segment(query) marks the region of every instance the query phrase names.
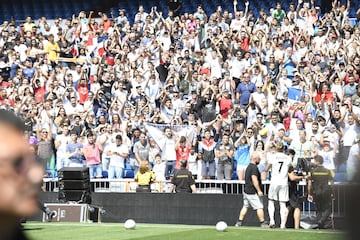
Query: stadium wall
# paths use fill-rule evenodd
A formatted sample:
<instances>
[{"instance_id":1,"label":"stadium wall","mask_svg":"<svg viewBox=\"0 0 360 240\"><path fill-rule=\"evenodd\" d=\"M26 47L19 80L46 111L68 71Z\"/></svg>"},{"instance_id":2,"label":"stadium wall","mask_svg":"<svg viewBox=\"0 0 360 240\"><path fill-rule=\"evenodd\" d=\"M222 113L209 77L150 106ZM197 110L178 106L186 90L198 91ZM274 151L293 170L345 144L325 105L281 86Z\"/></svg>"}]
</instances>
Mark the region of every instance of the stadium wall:
<instances>
[{"instance_id":1,"label":"stadium wall","mask_svg":"<svg viewBox=\"0 0 360 240\"><path fill-rule=\"evenodd\" d=\"M102 222L123 222L127 219L131 218L140 223L179 224L204 225L213 225L222 220L226 222L230 225L234 225L238 217L239 212L242 206L242 195L206 194L183 194L161 193L92 193L92 205L102 207L107 211L102 217ZM54 192L46 192L41 194L41 202L48 203L58 203L58 194ZM249 211L244 225L255 226L259 224L255 211ZM39 212L32 220L41 221L43 215ZM264 198L265 208L267 208L266 200Z\"/></svg>"}]
</instances>

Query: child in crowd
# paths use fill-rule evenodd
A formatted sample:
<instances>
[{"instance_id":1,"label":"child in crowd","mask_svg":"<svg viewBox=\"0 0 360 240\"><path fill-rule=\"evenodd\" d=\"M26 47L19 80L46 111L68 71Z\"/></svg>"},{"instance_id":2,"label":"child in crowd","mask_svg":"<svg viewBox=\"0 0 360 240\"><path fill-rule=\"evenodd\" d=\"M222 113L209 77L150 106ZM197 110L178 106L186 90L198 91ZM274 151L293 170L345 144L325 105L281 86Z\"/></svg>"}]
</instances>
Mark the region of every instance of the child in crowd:
<instances>
[{"instance_id":1,"label":"child in crowd","mask_svg":"<svg viewBox=\"0 0 360 240\"><path fill-rule=\"evenodd\" d=\"M157 180L156 184L156 188L160 191L158 192L164 192L164 181L166 180L165 177L165 170L166 166L165 162L162 162L161 160L161 156L162 155L158 154L156 155L155 156L155 164L153 167L153 171Z\"/></svg>"}]
</instances>

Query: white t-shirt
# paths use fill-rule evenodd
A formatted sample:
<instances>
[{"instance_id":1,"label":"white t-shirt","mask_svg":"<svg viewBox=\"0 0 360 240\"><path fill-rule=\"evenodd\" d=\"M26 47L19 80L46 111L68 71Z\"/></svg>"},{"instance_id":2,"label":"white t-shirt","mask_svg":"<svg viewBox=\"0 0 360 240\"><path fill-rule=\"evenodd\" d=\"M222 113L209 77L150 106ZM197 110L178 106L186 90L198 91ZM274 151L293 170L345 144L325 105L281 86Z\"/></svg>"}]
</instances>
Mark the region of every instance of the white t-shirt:
<instances>
[{"instance_id":1,"label":"white t-shirt","mask_svg":"<svg viewBox=\"0 0 360 240\"><path fill-rule=\"evenodd\" d=\"M189 154L188 160L189 166L189 171L193 173L191 174L197 174L198 170L197 158L197 154L195 152L192 156L192 154Z\"/></svg>"},{"instance_id":2,"label":"white t-shirt","mask_svg":"<svg viewBox=\"0 0 360 240\"><path fill-rule=\"evenodd\" d=\"M172 138L170 139L166 137L162 138L164 139L161 139L160 144L159 144L161 148L162 152L162 159L163 161L167 160L168 161L175 161L176 159L175 142L176 141Z\"/></svg>"},{"instance_id":3,"label":"white t-shirt","mask_svg":"<svg viewBox=\"0 0 360 240\"><path fill-rule=\"evenodd\" d=\"M166 166L165 162L160 162L162 163L156 164L154 165L152 170L154 173L157 181L163 181L167 180L165 178L165 170Z\"/></svg>"},{"instance_id":4,"label":"white t-shirt","mask_svg":"<svg viewBox=\"0 0 360 240\"><path fill-rule=\"evenodd\" d=\"M110 156L110 161L109 166L120 167L124 168L124 158L114 154ZM120 154L128 154L129 152L128 148L126 145L122 144L119 146L118 146L115 144L111 144L109 149L112 153L113 152Z\"/></svg>"},{"instance_id":5,"label":"white t-shirt","mask_svg":"<svg viewBox=\"0 0 360 240\"><path fill-rule=\"evenodd\" d=\"M352 146L357 135L360 131L359 132L359 128L355 123L351 125L350 125L346 122L345 121L345 126L343 130L344 132L343 138L343 142L344 146Z\"/></svg>"},{"instance_id":6,"label":"white t-shirt","mask_svg":"<svg viewBox=\"0 0 360 240\"><path fill-rule=\"evenodd\" d=\"M282 185L288 185L288 170L291 163L291 157L283 153L275 153L273 156L272 154L269 160L269 163L272 164L271 180L271 184Z\"/></svg>"}]
</instances>

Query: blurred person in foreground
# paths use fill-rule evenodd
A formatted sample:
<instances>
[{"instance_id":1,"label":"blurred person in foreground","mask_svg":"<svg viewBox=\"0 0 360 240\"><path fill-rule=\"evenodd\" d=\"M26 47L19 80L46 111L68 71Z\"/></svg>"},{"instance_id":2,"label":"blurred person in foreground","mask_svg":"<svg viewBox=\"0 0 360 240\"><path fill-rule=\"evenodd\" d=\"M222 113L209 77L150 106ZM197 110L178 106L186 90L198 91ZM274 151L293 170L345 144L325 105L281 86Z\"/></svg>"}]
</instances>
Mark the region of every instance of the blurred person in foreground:
<instances>
[{"instance_id":1,"label":"blurred person in foreground","mask_svg":"<svg viewBox=\"0 0 360 240\"><path fill-rule=\"evenodd\" d=\"M29 145L23 135L25 128L21 120L12 113L5 110L0 110L0 193L0 239L27 239L19 227L19 223L21 218L33 215L38 211L38 194L41 185L44 172L40 164L36 163L34 156L31 152Z\"/></svg>"}]
</instances>

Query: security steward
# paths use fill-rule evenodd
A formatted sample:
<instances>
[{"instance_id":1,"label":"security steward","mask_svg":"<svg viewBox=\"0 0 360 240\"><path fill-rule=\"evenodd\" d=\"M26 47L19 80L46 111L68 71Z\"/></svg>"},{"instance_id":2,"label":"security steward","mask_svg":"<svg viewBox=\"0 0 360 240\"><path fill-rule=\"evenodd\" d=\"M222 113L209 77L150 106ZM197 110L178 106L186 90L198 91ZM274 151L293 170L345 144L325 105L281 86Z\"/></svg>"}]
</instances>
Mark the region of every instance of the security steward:
<instances>
[{"instance_id":1,"label":"security steward","mask_svg":"<svg viewBox=\"0 0 360 240\"><path fill-rule=\"evenodd\" d=\"M319 155L314 157L314 167L312 171L311 170L311 175L308 181L308 201L311 202L315 201L317 220L318 224L318 228L322 229L323 228L328 228L332 225L329 220L329 217L331 213L331 207L333 196L334 196L333 191L333 176L330 170L326 169L323 165L323 157Z\"/></svg>"},{"instance_id":2,"label":"security steward","mask_svg":"<svg viewBox=\"0 0 360 240\"><path fill-rule=\"evenodd\" d=\"M194 193L196 192L196 188L194 179L192 175L191 171L187 170L186 168L187 164L187 160L181 160L180 163L180 170L176 171L171 181L171 185L170 192L174 192L174 189L176 193Z\"/></svg>"}]
</instances>

